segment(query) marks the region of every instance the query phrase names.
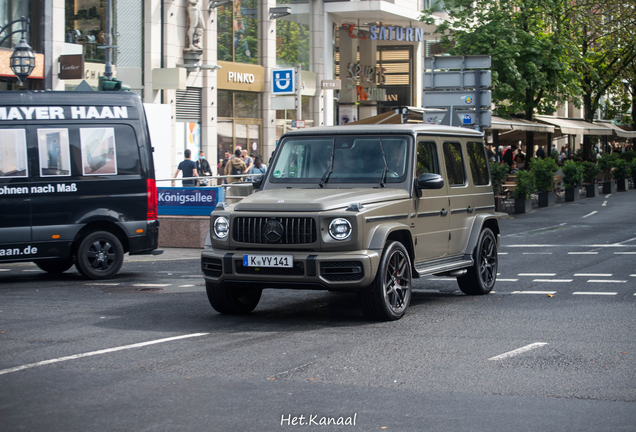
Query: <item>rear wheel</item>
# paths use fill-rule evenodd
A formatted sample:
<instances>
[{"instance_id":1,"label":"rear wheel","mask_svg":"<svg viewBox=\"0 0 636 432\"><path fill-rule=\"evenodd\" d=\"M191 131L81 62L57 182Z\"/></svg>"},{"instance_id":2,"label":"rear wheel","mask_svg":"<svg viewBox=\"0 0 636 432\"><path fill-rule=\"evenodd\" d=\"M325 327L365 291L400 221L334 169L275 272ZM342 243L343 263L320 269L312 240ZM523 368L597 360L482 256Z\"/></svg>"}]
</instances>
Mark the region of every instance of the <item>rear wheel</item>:
<instances>
[{"instance_id":1,"label":"rear wheel","mask_svg":"<svg viewBox=\"0 0 636 432\"><path fill-rule=\"evenodd\" d=\"M70 259L66 260L60 259L62 260L56 260L38 261L34 263L42 270L52 274L60 274L66 271L73 265L73 261Z\"/></svg>"},{"instance_id":2,"label":"rear wheel","mask_svg":"<svg viewBox=\"0 0 636 432\"><path fill-rule=\"evenodd\" d=\"M474 262L473 266L468 269L467 273L457 278L458 284L462 292L468 295L482 295L487 294L491 291L495 284L497 273L498 264L497 245L495 236L489 228L485 228L481 233L473 256Z\"/></svg>"},{"instance_id":3,"label":"rear wheel","mask_svg":"<svg viewBox=\"0 0 636 432\"><path fill-rule=\"evenodd\" d=\"M259 303L262 293L262 289L244 287L240 286L231 286L224 284L216 284L206 281L206 290L209 301L212 307L218 312L224 314L238 315L247 314L253 311Z\"/></svg>"},{"instance_id":4,"label":"rear wheel","mask_svg":"<svg viewBox=\"0 0 636 432\"><path fill-rule=\"evenodd\" d=\"M109 232L103 231L97 231L88 235L81 240L77 253L76 267L81 274L90 279L105 279L113 277L120 269L123 263L124 251L120 241L116 236Z\"/></svg>"},{"instance_id":5,"label":"rear wheel","mask_svg":"<svg viewBox=\"0 0 636 432\"><path fill-rule=\"evenodd\" d=\"M363 314L369 318L384 321L390 321L400 319L404 314L410 302L412 283L411 265L408 253L403 245L398 241L388 244L383 253L375 280L372 284L359 292L358 296Z\"/></svg>"}]
</instances>

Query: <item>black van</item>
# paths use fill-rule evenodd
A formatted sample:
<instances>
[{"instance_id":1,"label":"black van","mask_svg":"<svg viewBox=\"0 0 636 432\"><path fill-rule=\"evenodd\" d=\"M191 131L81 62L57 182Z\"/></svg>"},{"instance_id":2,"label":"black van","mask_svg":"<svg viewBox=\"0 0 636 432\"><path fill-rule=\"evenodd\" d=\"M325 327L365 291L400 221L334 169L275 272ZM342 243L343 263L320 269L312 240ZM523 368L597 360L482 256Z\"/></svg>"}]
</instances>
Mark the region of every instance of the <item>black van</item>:
<instances>
[{"instance_id":1,"label":"black van","mask_svg":"<svg viewBox=\"0 0 636 432\"><path fill-rule=\"evenodd\" d=\"M121 269L124 254L159 254L158 241L157 196L150 139L142 103L138 95L128 92L34 92L0 91L0 262L31 261L47 272L60 274L75 264L81 274L90 279L111 278Z\"/></svg>"}]
</instances>

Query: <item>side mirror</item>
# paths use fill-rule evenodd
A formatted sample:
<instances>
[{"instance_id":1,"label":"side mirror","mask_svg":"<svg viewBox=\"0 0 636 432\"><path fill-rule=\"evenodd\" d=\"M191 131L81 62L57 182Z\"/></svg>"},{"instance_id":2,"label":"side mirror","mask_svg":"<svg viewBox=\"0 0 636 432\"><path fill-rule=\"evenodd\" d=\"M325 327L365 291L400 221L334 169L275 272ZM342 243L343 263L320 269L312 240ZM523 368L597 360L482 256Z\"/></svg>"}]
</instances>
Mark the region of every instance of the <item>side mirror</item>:
<instances>
[{"instance_id":1,"label":"side mirror","mask_svg":"<svg viewBox=\"0 0 636 432\"><path fill-rule=\"evenodd\" d=\"M442 176L438 174L430 173L424 173L419 176L417 180L417 186L422 189L440 189L444 187L444 180Z\"/></svg>"}]
</instances>

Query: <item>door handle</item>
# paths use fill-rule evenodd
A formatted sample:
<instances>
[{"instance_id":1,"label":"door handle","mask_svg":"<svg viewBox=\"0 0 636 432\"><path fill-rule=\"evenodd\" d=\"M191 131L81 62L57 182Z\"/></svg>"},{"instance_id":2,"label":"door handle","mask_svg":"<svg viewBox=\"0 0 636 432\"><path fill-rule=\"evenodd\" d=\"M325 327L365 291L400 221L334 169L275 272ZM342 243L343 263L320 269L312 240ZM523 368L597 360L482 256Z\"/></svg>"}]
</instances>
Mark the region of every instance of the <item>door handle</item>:
<instances>
[{"instance_id":1,"label":"door handle","mask_svg":"<svg viewBox=\"0 0 636 432\"><path fill-rule=\"evenodd\" d=\"M448 210L442 209L440 213L441 213L442 216L446 216L448 214Z\"/></svg>"}]
</instances>

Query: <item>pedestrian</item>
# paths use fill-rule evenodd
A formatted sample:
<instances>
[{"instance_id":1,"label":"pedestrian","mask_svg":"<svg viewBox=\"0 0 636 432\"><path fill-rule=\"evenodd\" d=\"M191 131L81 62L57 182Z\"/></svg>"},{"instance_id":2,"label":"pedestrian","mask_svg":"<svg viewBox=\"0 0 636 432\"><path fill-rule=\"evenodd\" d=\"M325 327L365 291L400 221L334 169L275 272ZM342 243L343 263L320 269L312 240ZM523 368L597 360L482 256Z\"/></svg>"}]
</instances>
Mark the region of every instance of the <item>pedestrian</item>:
<instances>
[{"instance_id":1,"label":"pedestrian","mask_svg":"<svg viewBox=\"0 0 636 432\"><path fill-rule=\"evenodd\" d=\"M173 176L176 178L181 170L183 173L183 178L199 177L197 171L197 164L191 160L191 152L188 148L184 152L185 159L178 166L178 168ZM195 186L197 180L191 179L181 181L184 187ZM175 186L175 180L172 181L172 186Z\"/></svg>"},{"instance_id":2,"label":"pedestrian","mask_svg":"<svg viewBox=\"0 0 636 432\"><path fill-rule=\"evenodd\" d=\"M246 173L246 166L241 157L241 151L238 147L235 152L235 157L230 159L227 164L225 170L225 175L238 175ZM227 183L241 182L241 177L227 177Z\"/></svg>"},{"instance_id":3,"label":"pedestrian","mask_svg":"<svg viewBox=\"0 0 636 432\"><path fill-rule=\"evenodd\" d=\"M536 154L537 158L544 159L546 158L546 154L545 151L542 146L539 146L536 152Z\"/></svg>"},{"instance_id":4,"label":"pedestrian","mask_svg":"<svg viewBox=\"0 0 636 432\"><path fill-rule=\"evenodd\" d=\"M265 174L267 170L267 166L263 163L262 164L262 160L261 156L256 156L254 159L254 164L253 166L250 170L249 174ZM248 181L258 181L258 180L263 178L265 176L258 176L260 177L248 178Z\"/></svg>"},{"instance_id":5,"label":"pedestrian","mask_svg":"<svg viewBox=\"0 0 636 432\"><path fill-rule=\"evenodd\" d=\"M514 162L515 162L518 169L523 169L525 165L526 157L525 153L523 153L520 148L514 158Z\"/></svg>"},{"instance_id":6,"label":"pedestrian","mask_svg":"<svg viewBox=\"0 0 636 432\"><path fill-rule=\"evenodd\" d=\"M199 154L199 158L196 163L197 165L197 171L198 175L201 179L199 181L199 186L208 186L208 180L200 177L208 176L212 175L210 166L209 162L205 158L205 153L201 150Z\"/></svg>"},{"instance_id":7,"label":"pedestrian","mask_svg":"<svg viewBox=\"0 0 636 432\"><path fill-rule=\"evenodd\" d=\"M242 150L241 157L246 166L245 174L248 174L254 164L254 161L252 157L248 155L247 150Z\"/></svg>"},{"instance_id":8,"label":"pedestrian","mask_svg":"<svg viewBox=\"0 0 636 432\"><path fill-rule=\"evenodd\" d=\"M514 155L516 148L517 150L517 146L516 144L512 144L509 148L505 150L502 157L503 161L502 163L506 163L509 167L510 168L511 167L514 160Z\"/></svg>"}]
</instances>

